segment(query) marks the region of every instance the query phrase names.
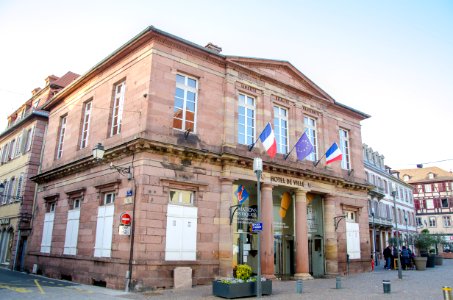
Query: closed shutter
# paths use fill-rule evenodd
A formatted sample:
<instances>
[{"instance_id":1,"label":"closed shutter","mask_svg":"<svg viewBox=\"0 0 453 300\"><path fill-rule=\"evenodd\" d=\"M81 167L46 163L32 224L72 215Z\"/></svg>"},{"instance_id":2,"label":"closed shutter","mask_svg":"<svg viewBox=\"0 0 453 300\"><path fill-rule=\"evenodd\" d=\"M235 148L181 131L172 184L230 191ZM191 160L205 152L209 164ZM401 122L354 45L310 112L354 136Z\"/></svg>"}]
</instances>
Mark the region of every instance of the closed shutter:
<instances>
[{"instance_id":1,"label":"closed shutter","mask_svg":"<svg viewBox=\"0 0 453 300\"><path fill-rule=\"evenodd\" d=\"M113 229L113 223L114 205L112 204L110 205L104 205L99 207L98 210L97 224L96 233L95 247L94 256L97 257L111 257L111 248Z\"/></svg>"},{"instance_id":2,"label":"closed shutter","mask_svg":"<svg viewBox=\"0 0 453 300\"><path fill-rule=\"evenodd\" d=\"M50 212L45 214L43 233L41 247L41 252L44 253L50 253L51 244L52 238L53 227L55 214L54 212Z\"/></svg>"},{"instance_id":3,"label":"closed shutter","mask_svg":"<svg viewBox=\"0 0 453 300\"><path fill-rule=\"evenodd\" d=\"M78 234L80 214L80 209L74 209L68 211L68 219L67 223L65 240L64 251L63 253L69 255L76 255L77 253L77 246Z\"/></svg>"},{"instance_id":4,"label":"closed shutter","mask_svg":"<svg viewBox=\"0 0 453 300\"><path fill-rule=\"evenodd\" d=\"M359 225L358 223L346 222L347 247L347 253L349 254L349 258L352 259L360 259L361 255L360 254L360 238Z\"/></svg>"},{"instance_id":5,"label":"closed shutter","mask_svg":"<svg viewBox=\"0 0 453 300\"><path fill-rule=\"evenodd\" d=\"M197 207L177 205L169 204L167 210L166 248L165 260L196 260L196 247L197 225Z\"/></svg>"},{"instance_id":6,"label":"closed shutter","mask_svg":"<svg viewBox=\"0 0 453 300\"><path fill-rule=\"evenodd\" d=\"M418 210L420 209L420 201L419 200L415 200L414 203L415 209Z\"/></svg>"}]
</instances>

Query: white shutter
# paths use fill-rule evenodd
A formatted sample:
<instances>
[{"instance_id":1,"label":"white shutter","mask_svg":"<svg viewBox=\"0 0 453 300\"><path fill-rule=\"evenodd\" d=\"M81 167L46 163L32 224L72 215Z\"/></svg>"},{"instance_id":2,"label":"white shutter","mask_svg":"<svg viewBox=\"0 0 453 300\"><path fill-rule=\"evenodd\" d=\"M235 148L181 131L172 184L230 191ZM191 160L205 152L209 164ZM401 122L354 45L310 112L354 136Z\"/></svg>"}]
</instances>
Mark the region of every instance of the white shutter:
<instances>
[{"instance_id":1,"label":"white shutter","mask_svg":"<svg viewBox=\"0 0 453 300\"><path fill-rule=\"evenodd\" d=\"M349 254L349 258L352 259L360 259L360 239L359 224L357 223L350 222L346 222L347 247L347 253Z\"/></svg>"},{"instance_id":2,"label":"white shutter","mask_svg":"<svg viewBox=\"0 0 453 300\"><path fill-rule=\"evenodd\" d=\"M113 229L113 225L114 205L112 204L110 205L106 205L98 207L98 212L96 234L95 246L94 257L111 257L111 248Z\"/></svg>"},{"instance_id":3,"label":"white shutter","mask_svg":"<svg viewBox=\"0 0 453 300\"><path fill-rule=\"evenodd\" d=\"M68 211L68 218L66 230L66 235L65 239L64 252L62 253L69 255L76 255L77 253L77 246L78 234L80 214L80 209L74 209Z\"/></svg>"},{"instance_id":4,"label":"white shutter","mask_svg":"<svg viewBox=\"0 0 453 300\"><path fill-rule=\"evenodd\" d=\"M25 153L25 149L28 138L27 137L28 130L27 129L23 129L22 131L22 135L20 149L20 153L23 154Z\"/></svg>"},{"instance_id":5,"label":"white shutter","mask_svg":"<svg viewBox=\"0 0 453 300\"><path fill-rule=\"evenodd\" d=\"M165 260L196 260L196 247L197 225L197 207L186 206L169 204L167 208L167 218L166 241L166 245Z\"/></svg>"},{"instance_id":6,"label":"white shutter","mask_svg":"<svg viewBox=\"0 0 453 300\"><path fill-rule=\"evenodd\" d=\"M55 214L54 212L50 212L45 214L44 224L42 240L41 247L41 252L44 253L50 253L51 244L53 227Z\"/></svg>"}]
</instances>

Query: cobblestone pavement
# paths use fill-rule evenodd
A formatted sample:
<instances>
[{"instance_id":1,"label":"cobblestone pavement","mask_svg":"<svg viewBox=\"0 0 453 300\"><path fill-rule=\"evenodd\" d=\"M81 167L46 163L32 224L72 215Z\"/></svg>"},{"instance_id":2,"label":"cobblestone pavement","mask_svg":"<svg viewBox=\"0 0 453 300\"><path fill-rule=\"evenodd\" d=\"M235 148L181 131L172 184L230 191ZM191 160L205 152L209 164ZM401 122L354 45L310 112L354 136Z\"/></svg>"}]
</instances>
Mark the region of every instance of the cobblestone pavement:
<instances>
[{"instance_id":1,"label":"cobblestone pavement","mask_svg":"<svg viewBox=\"0 0 453 300\"><path fill-rule=\"evenodd\" d=\"M453 260L448 260L444 259L442 266L437 266L434 268L428 268L424 271L417 271L413 270L403 271L403 280L398 280L398 271L388 270L383 270L383 263L373 272L345 276L341 278L341 289L336 289L336 279L316 279L303 282L303 294L296 294L296 281L273 281L273 294L269 296L263 296L264 299L346 299L350 300L361 299L407 299L411 300L418 299L443 299L442 286L453 286ZM212 296L212 287L208 285L206 286L198 286L190 289L172 290L162 290L124 295L122 297L133 299L150 299L154 300L163 299L222 299ZM391 294L383 294L383 280L391 280Z\"/></svg>"}]
</instances>

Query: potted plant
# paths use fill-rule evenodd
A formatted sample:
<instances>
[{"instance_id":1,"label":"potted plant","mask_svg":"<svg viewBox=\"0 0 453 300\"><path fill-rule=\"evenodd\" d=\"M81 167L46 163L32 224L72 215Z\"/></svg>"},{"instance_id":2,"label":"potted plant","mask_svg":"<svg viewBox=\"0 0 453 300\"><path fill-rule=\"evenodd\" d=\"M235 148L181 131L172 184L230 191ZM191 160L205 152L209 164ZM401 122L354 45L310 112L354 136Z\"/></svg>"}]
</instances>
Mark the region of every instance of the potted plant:
<instances>
[{"instance_id":1,"label":"potted plant","mask_svg":"<svg viewBox=\"0 0 453 300\"><path fill-rule=\"evenodd\" d=\"M433 237L426 228L422 232L415 237L414 244L419 252L419 256L414 258L415 263L417 270L424 270L428 267L434 267L434 257L430 258L428 254L429 248L433 245L435 241Z\"/></svg>"},{"instance_id":2,"label":"potted plant","mask_svg":"<svg viewBox=\"0 0 453 300\"><path fill-rule=\"evenodd\" d=\"M444 238L441 236L435 236L435 251L436 249L435 258L435 265L443 265L443 258L440 254L439 256L438 245L440 245L443 249L443 247L446 243Z\"/></svg>"},{"instance_id":3,"label":"potted plant","mask_svg":"<svg viewBox=\"0 0 453 300\"><path fill-rule=\"evenodd\" d=\"M252 273L251 267L245 264L239 264L235 269L235 278L227 278L215 280L212 283L213 295L220 297L231 299L234 298L256 296L257 288L256 281L256 277L251 277ZM261 278L261 289L263 295L268 295L272 294L272 281Z\"/></svg>"}]
</instances>

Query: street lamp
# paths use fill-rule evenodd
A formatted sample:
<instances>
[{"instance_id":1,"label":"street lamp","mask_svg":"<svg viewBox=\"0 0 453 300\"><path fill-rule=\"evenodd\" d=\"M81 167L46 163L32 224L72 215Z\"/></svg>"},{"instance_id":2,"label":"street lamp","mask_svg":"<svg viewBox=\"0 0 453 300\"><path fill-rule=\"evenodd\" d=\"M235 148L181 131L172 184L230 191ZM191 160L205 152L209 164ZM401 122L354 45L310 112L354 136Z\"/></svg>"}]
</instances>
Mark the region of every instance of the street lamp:
<instances>
[{"instance_id":1,"label":"street lamp","mask_svg":"<svg viewBox=\"0 0 453 300\"><path fill-rule=\"evenodd\" d=\"M254 158L253 165L253 170L256 175L257 179L257 202L258 218L257 222L260 223L261 219L261 208L260 203L261 203L260 180L263 169L263 163L261 158ZM262 294L261 281L261 262L260 239L260 231L258 231L257 236L257 258L258 262L257 266L257 282L256 286L257 290L257 298L261 298Z\"/></svg>"},{"instance_id":2,"label":"street lamp","mask_svg":"<svg viewBox=\"0 0 453 300\"><path fill-rule=\"evenodd\" d=\"M404 213L405 224L406 226L406 245L409 249L409 241L408 226L408 218L406 210Z\"/></svg>"},{"instance_id":3,"label":"street lamp","mask_svg":"<svg viewBox=\"0 0 453 300\"><path fill-rule=\"evenodd\" d=\"M376 253L376 238L375 225L374 218L375 214L374 210L374 206L372 206L371 211L372 217L373 235L373 257L375 262L375 266L378 266L378 259Z\"/></svg>"},{"instance_id":4,"label":"street lamp","mask_svg":"<svg viewBox=\"0 0 453 300\"><path fill-rule=\"evenodd\" d=\"M396 240L397 242L397 253L398 271L398 278L401 279L402 279L402 268L400 258L400 254L399 235L398 235L397 236ZM396 195L397 191L395 190L394 189L391 193L393 200L394 205L395 227L397 234L398 234L398 225L397 215L396 202Z\"/></svg>"}]
</instances>

